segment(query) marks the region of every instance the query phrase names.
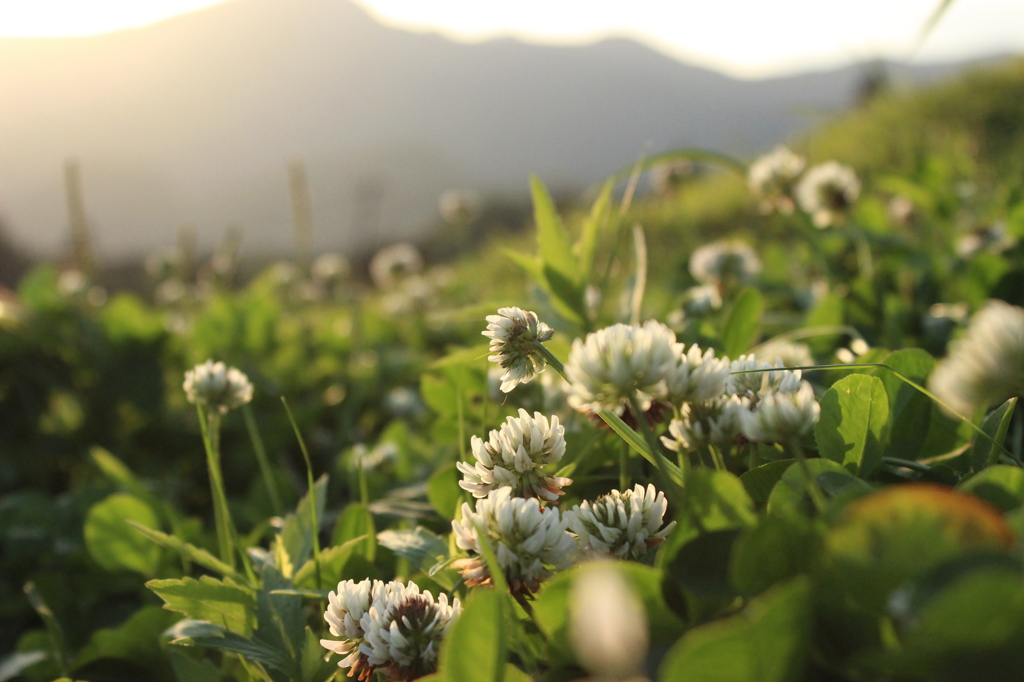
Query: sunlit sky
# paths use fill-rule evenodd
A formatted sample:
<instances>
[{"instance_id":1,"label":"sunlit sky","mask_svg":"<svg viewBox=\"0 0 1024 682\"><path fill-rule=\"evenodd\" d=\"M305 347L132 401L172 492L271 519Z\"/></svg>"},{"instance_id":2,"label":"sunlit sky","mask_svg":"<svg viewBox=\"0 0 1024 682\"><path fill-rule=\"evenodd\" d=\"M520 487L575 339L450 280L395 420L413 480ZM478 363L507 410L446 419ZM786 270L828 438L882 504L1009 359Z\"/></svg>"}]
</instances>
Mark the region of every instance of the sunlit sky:
<instances>
[{"instance_id":1,"label":"sunlit sky","mask_svg":"<svg viewBox=\"0 0 1024 682\"><path fill-rule=\"evenodd\" d=\"M549 43L578 43L613 35L633 37L684 60L743 76L752 77L834 66L845 62L878 57L937 60L986 55L1001 51L1024 51L1024 3L1019 0L956 0L919 52L914 51L917 36L939 0L628 0L356 0L380 20L394 26L417 31L437 31L457 40L477 41L503 35ZM0 0L0 36L37 36L90 35L148 24L224 0Z\"/></svg>"}]
</instances>

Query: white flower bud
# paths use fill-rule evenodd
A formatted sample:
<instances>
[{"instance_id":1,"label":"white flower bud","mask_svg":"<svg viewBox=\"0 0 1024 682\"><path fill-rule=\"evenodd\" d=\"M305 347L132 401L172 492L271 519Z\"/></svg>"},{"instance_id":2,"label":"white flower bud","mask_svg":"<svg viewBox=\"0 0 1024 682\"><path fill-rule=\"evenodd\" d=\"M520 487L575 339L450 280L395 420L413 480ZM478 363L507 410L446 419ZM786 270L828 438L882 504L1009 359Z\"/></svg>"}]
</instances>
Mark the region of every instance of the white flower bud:
<instances>
[{"instance_id":1,"label":"white flower bud","mask_svg":"<svg viewBox=\"0 0 1024 682\"><path fill-rule=\"evenodd\" d=\"M205 405L208 409L216 409L222 414L251 401L253 393L253 386L244 373L233 367L228 367L222 362L207 361L186 372L183 386L189 403Z\"/></svg>"},{"instance_id":2,"label":"white flower bud","mask_svg":"<svg viewBox=\"0 0 1024 682\"><path fill-rule=\"evenodd\" d=\"M662 542L676 526L675 521L662 525L667 506L664 493L656 491L653 485L644 486L637 484L633 489L622 492L614 490L592 502L586 501L563 514L570 531L578 540L582 552L589 554L601 554L624 558L640 559L651 549Z\"/></svg>"},{"instance_id":3,"label":"white flower bud","mask_svg":"<svg viewBox=\"0 0 1024 682\"><path fill-rule=\"evenodd\" d=\"M813 224L820 229L843 222L847 213L859 196L861 189L861 184L852 168L834 161L830 161L810 168L796 188L796 196L801 209L811 216Z\"/></svg>"},{"instance_id":4,"label":"white flower bud","mask_svg":"<svg viewBox=\"0 0 1024 682\"><path fill-rule=\"evenodd\" d=\"M497 363L504 372L501 377L501 391L507 393L514 389L519 383L527 383L545 369L546 361L538 345L552 338L554 331L544 323L540 322L536 314L516 307L500 308L497 315L486 316L488 327L482 334L491 339L489 347L489 361Z\"/></svg>"}]
</instances>

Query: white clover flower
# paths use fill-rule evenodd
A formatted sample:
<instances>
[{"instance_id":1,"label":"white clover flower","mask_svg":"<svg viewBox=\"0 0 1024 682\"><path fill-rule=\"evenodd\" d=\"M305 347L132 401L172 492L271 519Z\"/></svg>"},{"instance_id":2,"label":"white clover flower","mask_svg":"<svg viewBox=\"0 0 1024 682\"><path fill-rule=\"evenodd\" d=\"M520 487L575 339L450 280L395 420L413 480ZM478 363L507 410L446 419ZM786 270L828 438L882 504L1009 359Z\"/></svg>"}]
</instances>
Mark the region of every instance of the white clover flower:
<instances>
[{"instance_id":1,"label":"white clover flower","mask_svg":"<svg viewBox=\"0 0 1024 682\"><path fill-rule=\"evenodd\" d=\"M378 667L386 672L389 679L407 681L435 672L440 643L452 622L461 614L461 604L457 598L449 605L447 596L441 593L436 602L429 591L421 592L415 583L385 582L367 579L359 583L350 580L339 582L336 592L329 593L329 606L324 615L332 635L341 640L321 639L321 645L330 651L345 655L338 667L349 668L348 676L365 682L371 679Z\"/></svg>"},{"instance_id":2,"label":"white clover flower","mask_svg":"<svg viewBox=\"0 0 1024 682\"><path fill-rule=\"evenodd\" d=\"M820 416L820 407L815 397L812 386L807 382L800 379L799 371L787 371L776 389L762 392L759 399L751 410L739 413L743 433L750 441L770 443L784 443L807 433Z\"/></svg>"},{"instance_id":3,"label":"white clover flower","mask_svg":"<svg viewBox=\"0 0 1024 682\"><path fill-rule=\"evenodd\" d=\"M482 539L490 544L512 592L518 594L531 594L537 590L540 583L555 572L571 565L575 557L576 542L567 531L566 521L557 507L542 508L537 498L512 497L512 488L503 487L493 491L485 498L477 500L475 511L463 503L461 520L452 521L452 526L457 546L476 555L453 562L453 567L461 570L463 578L468 586L491 584L491 577L483 557L481 531L486 536Z\"/></svg>"},{"instance_id":4,"label":"white clover flower","mask_svg":"<svg viewBox=\"0 0 1024 682\"><path fill-rule=\"evenodd\" d=\"M834 161L830 161L810 168L795 189L796 197L802 210L811 216L813 224L819 228L825 228L843 221L848 210L856 202L861 190L861 184L852 168Z\"/></svg>"},{"instance_id":5,"label":"white clover flower","mask_svg":"<svg viewBox=\"0 0 1024 682\"><path fill-rule=\"evenodd\" d=\"M727 392L736 395L756 399L761 392L771 390L783 379L784 371L752 371L756 370L781 370L783 365L779 361L774 365L766 363L753 354L742 355L730 364L730 374L727 384Z\"/></svg>"},{"instance_id":6,"label":"white clover flower","mask_svg":"<svg viewBox=\"0 0 1024 682\"><path fill-rule=\"evenodd\" d=\"M750 410L751 402L749 398L735 395L723 395L713 400L683 405L680 410L680 418L672 420L669 425L669 436L662 436L662 443L671 451L690 451L710 445L724 445L734 442L742 431L742 414Z\"/></svg>"},{"instance_id":7,"label":"white clover flower","mask_svg":"<svg viewBox=\"0 0 1024 682\"><path fill-rule=\"evenodd\" d=\"M374 285L383 290L393 289L403 278L419 273L423 268L423 259L418 249L407 241L382 248L376 253L369 264L369 272Z\"/></svg>"},{"instance_id":8,"label":"white clover flower","mask_svg":"<svg viewBox=\"0 0 1024 682\"><path fill-rule=\"evenodd\" d=\"M622 492L614 490L592 502L586 500L563 514L570 532L577 538L581 551L586 554L601 554L624 558L640 559L651 549L664 541L676 525L675 520L663 526L664 516L667 510L667 501L663 492L658 491L650 484L645 488L637 483L633 489Z\"/></svg>"},{"instance_id":9,"label":"white clover flower","mask_svg":"<svg viewBox=\"0 0 1024 682\"><path fill-rule=\"evenodd\" d=\"M351 269L349 262L343 255L336 253L325 253L318 256L312 263L310 267L310 273L313 279L324 284L333 284L349 276Z\"/></svg>"},{"instance_id":10,"label":"white clover flower","mask_svg":"<svg viewBox=\"0 0 1024 682\"><path fill-rule=\"evenodd\" d=\"M789 367L812 366L816 364L808 345L801 343L796 343L784 340L773 339L762 344L755 349L755 355L759 358L770 361L776 361L776 366Z\"/></svg>"},{"instance_id":11,"label":"white clover flower","mask_svg":"<svg viewBox=\"0 0 1024 682\"><path fill-rule=\"evenodd\" d=\"M948 356L938 363L929 381L929 388L956 412L969 417L978 410L1012 397L1024 395L1024 309L998 300L991 300L973 316L963 337L952 343Z\"/></svg>"},{"instance_id":12,"label":"white clover flower","mask_svg":"<svg viewBox=\"0 0 1024 682\"><path fill-rule=\"evenodd\" d=\"M669 194L680 188L685 182L694 178L700 173L699 167L692 161L684 159L669 161L658 164L650 170L650 179L653 189L659 194Z\"/></svg>"},{"instance_id":13,"label":"white clover flower","mask_svg":"<svg viewBox=\"0 0 1024 682\"><path fill-rule=\"evenodd\" d=\"M475 192L464 190L450 190L443 193L438 199L438 208L444 220L450 224L459 225L470 222L479 214L481 201L480 196Z\"/></svg>"},{"instance_id":14,"label":"white clover flower","mask_svg":"<svg viewBox=\"0 0 1024 682\"><path fill-rule=\"evenodd\" d=\"M651 320L641 326L617 324L587 335L586 340L574 340L565 371L571 386L568 402L575 410L586 411L610 410L621 414L623 406L636 396L642 409L649 409L652 397L663 397L666 389L665 382L677 365L680 352L673 331L664 324Z\"/></svg>"},{"instance_id":15,"label":"white clover flower","mask_svg":"<svg viewBox=\"0 0 1024 682\"><path fill-rule=\"evenodd\" d=\"M684 300L683 307L686 313L692 315L704 315L720 309L722 306L722 301L721 294L717 286L709 284L689 288L684 293Z\"/></svg>"},{"instance_id":16,"label":"white clover flower","mask_svg":"<svg viewBox=\"0 0 1024 682\"><path fill-rule=\"evenodd\" d=\"M186 372L183 386L189 403L205 405L208 409L215 409L223 414L252 400L253 386L245 374L233 367L228 367L222 362L207 361Z\"/></svg>"},{"instance_id":17,"label":"white clover flower","mask_svg":"<svg viewBox=\"0 0 1024 682\"><path fill-rule=\"evenodd\" d=\"M643 603L636 590L618 569L616 562L601 561L592 563L579 571L573 578L569 605L569 633L574 652L581 665L594 675L594 680L642 680L641 671L649 648L649 631Z\"/></svg>"},{"instance_id":18,"label":"white clover flower","mask_svg":"<svg viewBox=\"0 0 1024 682\"><path fill-rule=\"evenodd\" d=\"M729 287L748 282L762 270L762 263L751 247L743 242L729 241L718 241L700 247L692 253L689 263L689 269L692 276L699 282L720 287Z\"/></svg>"},{"instance_id":19,"label":"white clover flower","mask_svg":"<svg viewBox=\"0 0 1024 682\"><path fill-rule=\"evenodd\" d=\"M485 317L488 323L487 329L481 334L491 339L489 346L489 361L498 363L499 367L505 370L501 378L501 391L507 393L514 389L519 383L527 383L545 369L546 361L538 345L552 338L554 331L538 319L535 313L515 307L500 308L497 314Z\"/></svg>"},{"instance_id":20,"label":"white clover flower","mask_svg":"<svg viewBox=\"0 0 1024 682\"><path fill-rule=\"evenodd\" d=\"M685 353L680 352L676 363L666 380L666 394L669 401L677 405L692 402L706 401L715 398L725 392L730 375L731 368L728 358L720 359L715 357L714 349L708 349L702 352L698 344L692 344ZM679 351L683 348L682 344L678 344Z\"/></svg>"},{"instance_id":21,"label":"white clover flower","mask_svg":"<svg viewBox=\"0 0 1024 682\"><path fill-rule=\"evenodd\" d=\"M776 210L787 214L793 212L794 204L792 197L793 186L806 164L805 159L795 154L784 146L780 145L771 152L760 157L751 164L748 170L748 185L751 190L760 200L760 210L766 213Z\"/></svg>"},{"instance_id":22,"label":"white clover flower","mask_svg":"<svg viewBox=\"0 0 1024 682\"><path fill-rule=\"evenodd\" d=\"M509 417L499 430L491 430L487 442L474 435L471 440L472 451L477 461L474 465L459 461L456 466L465 478L458 485L478 498L485 498L490 491L500 487L509 487L517 497L538 497L546 501L555 501L562 493L561 488L572 483L571 479L545 475L541 468L560 461L565 452L564 428L555 415L549 419L537 411L532 417L523 409L519 409L519 417Z\"/></svg>"}]
</instances>

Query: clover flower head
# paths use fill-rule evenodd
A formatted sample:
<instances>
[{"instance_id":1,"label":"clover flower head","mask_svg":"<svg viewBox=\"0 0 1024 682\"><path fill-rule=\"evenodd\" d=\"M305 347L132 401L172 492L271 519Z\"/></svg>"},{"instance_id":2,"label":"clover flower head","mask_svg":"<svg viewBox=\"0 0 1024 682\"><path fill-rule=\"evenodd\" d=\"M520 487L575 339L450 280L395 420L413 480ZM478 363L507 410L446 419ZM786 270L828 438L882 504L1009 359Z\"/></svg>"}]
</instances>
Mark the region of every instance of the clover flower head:
<instances>
[{"instance_id":1,"label":"clover flower head","mask_svg":"<svg viewBox=\"0 0 1024 682\"><path fill-rule=\"evenodd\" d=\"M751 164L748 170L748 185L752 192L761 200L760 207L763 213L768 213L777 210L783 213L792 213L794 206L792 196L793 186L806 164L805 159L795 154L786 147L779 145L771 152L760 157Z\"/></svg>"},{"instance_id":2,"label":"clover flower head","mask_svg":"<svg viewBox=\"0 0 1024 682\"><path fill-rule=\"evenodd\" d=\"M800 208L810 216L814 225L819 228L824 228L843 222L846 214L860 195L861 185L853 169L834 160L810 168L795 189L796 195Z\"/></svg>"},{"instance_id":3,"label":"clover flower head","mask_svg":"<svg viewBox=\"0 0 1024 682\"><path fill-rule=\"evenodd\" d=\"M552 338L554 331L538 319L535 313L515 307L500 308L497 314L485 317L488 323L487 329L481 333L490 339L489 350L489 361L497 363L504 372L501 378L501 391L507 393L521 383L527 383L545 369L546 361L538 345Z\"/></svg>"},{"instance_id":4,"label":"clover flower head","mask_svg":"<svg viewBox=\"0 0 1024 682\"><path fill-rule=\"evenodd\" d=\"M704 315L720 309L722 306L722 298L718 287L712 284L707 284L698 286L691 287L684 292L683 310L690 315Z\"/></svg>"},{"instance_id":5,"label":"clover flower head","mask_svg":"<svg viewBox=\"0 0 1024 682\"><path fill-rule=\"evenodd\" d=\"M524 497L538 497L546 501L555 501L562 493L561 488L572 483L571 479L545 475L541 468L560 461L565 452L564 427L560 424L557 416L547 417L537 411L532 417L525 410L519 409L519 417L509 417L499 430L491 430L487 442L474 435L470 444L477 463L457 462L457 468L465 475L459 485L479 499L486 497L491 490L500 487L510 487L514 495Z\"/></svg>"},{"instance_id":6,"label":"clover flower head","mask_svg":"<svg viewBox=\"0 0 1024 682\"><path fill-rule=\"evenodd\" d=\"M720 359L715 357L714 349L701 350L697 344L692 344L685 353L680 352L675 366L666 380L666 393L669 401L676 404L711 400L725 392L730 375L730 365L728 358ZM683 347L680 343L678 346L681 352Z\"/></svg>"},{"instance_id":7,"label":"clover flower head","mask_svg":"<svg viewBox=\"0 0 1024 682\"><path fill-rule=\"evenodd\" d=\"M464 190L450 190L443 193L438 199L438 208L444 220L450 224L459 225L470 222L479 214L481 201L480 196L475 192Z\"/></svg>"},{"instance_id":8,"label":"clover flower head","mask_svg":"<svg viewBox=\"0 0 1024 682\"><path fill-rule=\"evenodd\" d=\"M375 286L382 290L389 290L395 288L400 281L409 276L417 274L424 268L423 259L418 249L410 243L402 242L380 249L374 256L369 265L370 276Z\"/></svg>"},{"instance_id":9,"label":"clover flower head","mask_svg":"<svg viewBox=\"0 0 1024 682\"><path fill-rule=\"evenodd\" d=\"M952 343L948 356L939 362L929 381L929 388L956 412L969 417L976 411L1015 396L1024 396L1024 309L998 300L991 300L973 316L963 337Z\"/></svg>"},{"instance_id":10,"label":"clover flower head","mask_svg":"<svg viewBox=\"0 0 1024 682\"><path fill-rule=\"evenodd\" d=\"M742 431L742 414L750 410L751 402L749 398L735 395L722 395L712 400L685 404L680 408L680 418L672 420L669 425L669 436L662 436L662 442L669 450L686 452L711 445L724 445L734 442Z\"/></svg>"},{"instance_id":11,"label":"clover flower head","mask_svg":"<svg viewBox=\"0 0 1024 682\"><path fill-rule=\"evenodd\" d=\"M377 669L384 670L392 680L412 680L436 671L440 643L450 625L461 614L461 604L457 598L449 605L447 595L441 594L436 601L429 591L421 592L415 583L385 582L367 579L357 583L350 580L340 582L335 590L328 595L329 604L324 616L331 634L339 640L321 639L321 645L328 650L345 656L339 663L339 667L349 669L349 676L365 682L371 679Z\"/></svg>"},{"instance_id":12,"label":"clover flower head","mask_svg":"<svg viewBox=\"0 0 1024 682\"><path fill-rule=\"evenodd\" d=\"M346 278L350 274L351 268L349 262L342 254L329 252L320 255L314 260L310 266L310 273L313 279L324 284L333 284Z\"/></svg>"},{"instance_id":13,"label":"clover flower head","mask_svg":"<svg viewBox=\"0 0 1024 682\"><path fill-rule=\"evenodd\" d=\"M761 261L751 247L743 242L731 241L717 241L700 247L692 253L689 263L690 274L700 283L714 285L718 287L730 287L750 281L763 267Z\"/></svg>"},{"instance_id":14,"label":"clover flower head","mask_svg":"<svg viewBox=\"0 0 1024 682\"><path fill-rule=\"evenodd\" d=\"M653 485L643 486L637 483L633 489L623 491L613 490L592 502L585 501L564 513L569 530L577 539L582 553L593 555L609 555L621 558L641 558L666 538L676 526L675 520L663 526L667 503L664 493L657 491Z\"/></svg>"},{"instance_id":15,"label":"clover flower head","mask_svg":"<svg viewBox=\"0 0 1024 682\"><path fill-rule=\"evenodd\" d=\"M750 441L770 443L784 443L807 433L820 416L820 408L811 385L801 379L798 371L786 371L775 390L768 389L761 392L759 399L750 410L739 413L743 433Z\"/></svg>"},{"instance_id":16,"label":"clover flower head","mask_svg":"<svg viewBox=\"0 0 1024 682\"><path fill-rule=\"evenodd\" d=\"M651 185L657 194L669 194L677 190L686 182L698 176L701 172L699 166L692 161L683 159L661 163L653 167L650 172Z\"/></svg>"},{"instance_id":17,"label":"clover flower head","mask_svg":"<svg viewBox=\"0 0 1024 682\"><path fill-rule=\"evenodd\" d=\"M571 387L568 402L575 410L586 411L606 410L621 413L624 406L635 396L643 410L648 409L653 398L662 398L666 390L666 380L676 367L680 351L673 331L664 324L652 320L640 325L617 324L587 335L585 340L575 339L565 369Z\"/></svg>"},{"instance_id":18,"label":"clover flower head","mask_svg":"<svg viewBox=\"0 0 1024 682\"><path fill-rule=\"evenodd\" d=\"M223 414L252 400L253 386L245 374L233 367L228 367L222 362L207 361L186 372L183 386L189 403L205 405L209 409L214 409Z\"/></svg>"},{"instance_id":19,"label":"clover flower head","mask_svg":"<svg viewBox=\"0 0 1024 682\"><path fill-rule=\"evenodd\" d=\"M756 400L762 392L767 391L778 385L783 376L782 364L779 360L773 365L763 361L753 354L741 355L741 356L730 364L730 374L727 384L727 392L735 395L747 397ZM755 370L780 370L778 371L753 371Z\"/></svg>"},{"instance_id":20,"label":"clover flower head","mask_svg":"<svg viewBox=\"0 0 1024 682\"><path fill-rule=\"evenodd\" d=\"M528 595L536 591L541 583L555 572L571 565L576 554L576 542L567 531L566 520L557 507L542 508L537 498L512 497L512 488L502 487L490 492L486 498L477 500L475 511L467 504L463 503L461 520L452 521L452 526L457 546L476 555L454 562L453 566L461 571L466 584L470 586L491 584L492 578L483 557L482 542L488 542L495 551L497 560L513 593Z\"/></svg>"}]
</instances>

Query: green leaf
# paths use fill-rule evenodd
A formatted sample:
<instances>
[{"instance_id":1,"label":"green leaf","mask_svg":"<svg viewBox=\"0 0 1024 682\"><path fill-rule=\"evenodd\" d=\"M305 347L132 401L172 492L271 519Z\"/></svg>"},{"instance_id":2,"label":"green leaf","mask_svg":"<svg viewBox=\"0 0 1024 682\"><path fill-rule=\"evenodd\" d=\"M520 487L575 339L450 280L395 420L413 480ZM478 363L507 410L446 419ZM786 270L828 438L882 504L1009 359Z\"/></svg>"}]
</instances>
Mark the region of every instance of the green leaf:
<instances>
[{"instance_id":1,"label":"green leaf","mask_svg":"<svg viewBox=\"0 0 1024 682\"><path fill-rule=\"evenodd\" d=\"M686 479L685 494L686 512L698 522L700 528L707 531L732 529L755 525L757 518L753 503L740 479L731 473L701 467L692 469Z\"/></svg>"},{"instance_id":2,"label":"green leaf","mask_svg":"<svg viewBox=\"0 0 1024 682\"><path fill-rule=\"evenodd\" d=\"M183 541L176 537L147 527L137 522L130 520L126 522L144 536L158 545L176 552L182 556L204 567L240 582L244 582L244 576L221 561L205 550Z\"/></svg>"},{"instance_id":3,"label":"green leaf","mask_svg":"<svg viewBox=\"0 0 1024 682\"><path fill-rule=\"evenodd\" d=\"M33 582L29 581L24 586L24 592L30 604L44 623L51 648L61 672L66 674L70 668L71 652L68 647L62 627L42 595Z\"/></svg>"},{"instance_id":4,"label":"green leaf","mask_svg":"<svg viewBox=\"0 0 1024 682\"><path fill-rule=\"evenodd\" d=\"M434 509L443 517L450 520L454 519L457 508L463 500L463 489L459 486L460 474L454 462L437 469L427 481L427 497Z\"/></svg>"},{"instance_id":5,"label":"green leaf","mask_svg":"<svg viewBox=\"0 0 1024 682\"><path fill-rule=\"evenodd\" d=\"M449 551L447 542L424 527L418 527L413 530L388 530L381 532L378 536L378 542L399 556L408 560L415 566L426 572L439 562L447 559Z\"/></svg>"},{"instance_id":6,"label":"green leaf","mask_svg":"<svg viewBox=\"0 0 1024 682\"><path fill-rule=\"evenodd\" d=\"M164 608L181 613L190 619L206 621L243 635L250 635L256 624L254 595L251 591L229 580L220 581L208 576L203 576L198 580L188 577L182 579L154 580L147 582L146 586L165 601Z\"/></svg>"},{"instance_id":7,"label":"green leaf","mask_svg":"<svg viewBox=\"0 0 1024 682\"><path fill-rule=\"evenodd\" d=\"M301 659L301 682L326 682L338 669L336 663L325 656L325 650L320 643L320 639L311 628L305 627L305 636Z\"/></svg>"},{"instance_id":8,"label":"green leaf","mask_svg":"<svg viewBox=\"0 0 1024 682\"><path fill-rule=\"evenodd\" d=\"M502 251L512 262L523 270L538 284L545 284L543 273L543 263L540 258L517 252L510 249L506 249Z\"/></svg>"},{"instance_id":9,"label":"green leaf","mask_svg":"<svg viewBox=\"0 0 1024 682\"><path fill-rule=\"evenodd\" d=\"M665 570L680 589L703 599L731 599L738 596L729 572L730 558L734 545L740 531L736 529L727 529L703 533L681 546Z\"/></svg>"},{"instance_id":10,"label":"green leaf","mask_svg":"<svg viewBox=\"0 0 1024 682\"><path fill-rule=\"evenodd\" d=\"M1019 398L1014 397L1004 403L985 418L981 428L988 435L997 443L1004 443L1015 408ZM975 436L971 451L970 459L974 470L979 471L998 462L1001 451L994 443L986 439Z\"/></svg>"},{"instance_id":11,"label":"green leaf","mask_svg":"<svg viewBox=\"0 0 1024 682\"><path fill-rule=\"evenodd\" d=\"M351 558L357 555L362 548L366 537L358 536L342 544L333 546L321 552L321 567L323 583L326 588L331 588L342 580L349 578L354 579L362 579L367 576L351 576L346 574L346 569ZM314 589L316 584L316 563L311 559L295 572L291 582L295 587L303 589Z\"/></svg>"},{"instance_id":12,"label":"green leaf","mask_svg":"<svg viewBox=\"0 0 1024 682\"><path fill-rule=\"evenodd\" d=\"M552 297L551 301L558 313L574 324L582 324L586 318L584 300L584 290L582 286L576 284L565 275L546 263L543 269L544 279L547 284L547 291Z\"/></svg>"},{"instance_id":13,"label":"green leaf","mask_svg":"<svg viewBox=\"0 0 1024 682\"><path fill-rule=\"evenodd\" d=\"M574 247L574 251L580 264L581 274L580 282L584 285L589 282L592 275L598 236L603 225L608 219L611 206L611 199L614 182L609 179L603 186L598 196L595 200L588 216L583 222L580 235Z\"/></svg>"},{"instance_id":14,"label":"green leaf","mask_svg":"<svg viewBox=\"0 0 1024 682\"><path fill-rule=\"evenodd\" d=\"M844 304L843 299L833 294L829 294L819 300L815 306L808 311L804 321L804 328L833 328L842 326L844 321ZM817 335L807 341L813 355L825 355L834 350L840 335Z\"/></svg>"},{"instance_id":15,"label":"green leaf","mask_svg":"<svg viewBox=\"0 0 1024 682\"><path fill-rule=\"evenodd\" d=\"M807 493L806 478L799 462L790 465L773 489L767 504L768 514L798 512L810 513L813 507ZM844 467L828 459L814 458L806 462L807 468L820 484L820 477L824 474L832 473L842 476L850 485L868 485L851 475ZM835 485L831 483L830 488L835 489ZM822 491L829 495L828 491Z\"/></svg>"},{"instance_id":16,"label":"green leaf","mask_svg":"<svg viewBox=\"0 0 1024 682\"><path fill-rule=\"evenodd\" d=\"M746 352L751 346L755 340L764 310L764 303L763 298L759 291L751 287L746 287L739 293L729 313L724 326L721 339L722 354L734 358Z\"/></svg>"},{"instance_id":17,"label":"green leaf","mask_svg":"<svg viewBox=\"0 0 1024 682\"><path fill-rule=\"evenodd\" d=\"M778 587L751 601L742 614L692 629L669 651L657 676L660 682L795 682L801 679L807 662L811 630L810 585L806 579L799 578L789 583Z\"/></svg>"},{"instance_id":18,"label":"green leaf","mask_svg":"<svg viewBox=\"0 0 1024 682\"><path fill-rule=\"evenodd\" d=\"M162 666L163 662L159 641L160 634L178 620L179 616L157 606L144 606L133 614L117 628L106 628L95 631L88 642L77 654L75 660L75 668L79 669L96 660L107 658L114 658L130 660L141 665Z\"/></svg>"},{"instance_id":19,"label":"green leaf","mask_svg":"<svg viewBox=\"0 0 1024 682\"><path fill-rule=\"evenodd\" d=\"M99 565L108 570L128 569L149 576L154 575L160 563L160 548L128 525L127 521L133 521L142 526L151 527L159 525L157 514L144 500L126 493L116 493L90 507L84 526L85 544L91 556Z\"/></svg>"},{"instance_id":20,"label":"green leaf","mask_svg":"<svg viewBox=\"0 0 1024 682\"><path fill-rule=\"evenodd\" d=\"M475 682L481 680L500 682L504 679L506 659L506 639L504 610L507 606L507 595L492 589L478 589L473 591L465 603L462 615L450 628L441 646L439 670L446 682Z\"/></svg>"},{"instance_id":21,"label":"green leaf","mask_svg":"<svg viewBox=\"0 0 1024 682\"><path fill-rule=\"evenodd\" d=\"M574 257L572 245L567 231L546 188L536 176L531 176L530 181L534 210L534 216L537 228L537 239L540 257L546 270L553 270L568 284L579 288L581 280L578 265Z\"/></svg>"},{"instance_id":22,"label":"green leaf","mask_svg":"<svg viewBox=\"0 0 1024 682\"><path fill-rule=\"evenodd\" d=\"M265 560L257 566L260 576L261 589L256 593L256 621L258 626L253 639L264 644L280 653L281 657L291 662L291 669L296 672L299 667L305 632L305 619L302 597L278 592L292 587L292 582L283 576L267 554Z\"/></svg>"},{"instance_id":23,"label":"green leaf","mask_svg":"<svg viewBox=\"0 0 1024 682\"><path fill-rule=\"evenodd\" d=\"M1024 504L1024 470L1014 466L1002 465L996 465L987 468L957 486L959 490L970 493L985 500L1002 511L1006 512L1017 508Z\"/></svg>"},{"instance_id":24,"label":"green leaf","mask_svg":"<svg viewBox=\"0 0 1024 682\"><path fill-rule=\"evenodd\" d=\"M175 646L167 648L167 655L177 682L223 682L218 668L209 661L202 657L201 651L188 647Z\"/></svg>"},{"instance_id":25,"label":"green leaf","mask_svg":"<svg viewBox=\"0 0 1024 682\"><path fill-rule=\"evenodd\" d=\"M297 672L295 663L276 649L262 642L248 638L207 621L197 620L183 620L168 630L164 635L170 638L170 644L193 645L215 649L227 653L236 654L276 669L288 675L293 675Z\"/></svg>"},{"instance_id":26,"label":"green leaf","mask_svg":"<svg viewBox=\"0 0 1024 682\"><path fill-rule=\"evenodd\" d=\"M821 416L814 429L815 436L821 456L841 464L852 474L867 477L881 461L885 446L889 411L889 401L882 381L875 377L861 374L853 374L842 379L834 384L821 399Z\"/></svg>"},{"instance_id":27,"label":"green leaf","mask_svg":"<svg viewBox=\"0 0 1024 682\"><path fill-rule=\"evenodd\" d=\"M339 516L333 531L331 545L343 544L355 538L363 537L362 543L354 549L372 563L376 556L376 533L373 516L363 503L349 503Z\"/></svg>"},{"instance_id":28,"label":"green leaf","mask_svg":"<svg viewBox=\"0 0 1024 682\"><path fill-rule=\"evenodd\" d=\"M294 513L288 514L285 518L283 527L280 534L284 548L293 566L302 566L311 555L313 550L313 543L312 524L310 512L310 493L307 493L300 501ZM316 501L317 519L323 518L327 492L327 478L326 473L317 480L314 486Z\"/></svg>"},{"instance_id":29,"label":"green leaf","mask_svg":"<svg viewBox=\"0 0 1024 682\"><path fill-rule=\"evenodd\" d=\"M756 526L743 531L733 547L730 569L733 584L744 595L757 595L776 584L813 570L815 558L820 550L821 538L812 521L802 516L794 515L768 515Z\"/></svg>"},{"instance_id":30,"label":"green leaf","mask_svg":"<svg viewBox=\"0 0 1024 682\"><path fill-rule=\"evenodd\" d=\"M764 504L769 498L771 491L785 472L796 460L792 459L785 459L768 463L749 470L740 475L740 479L749 495L756 504Z\"/></svg>"}]
</instances>

